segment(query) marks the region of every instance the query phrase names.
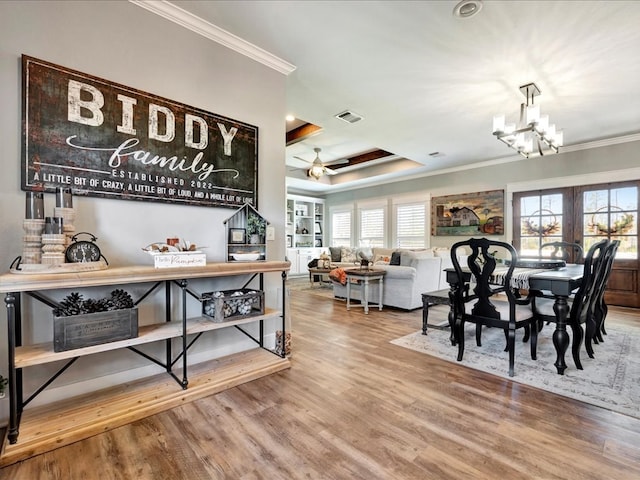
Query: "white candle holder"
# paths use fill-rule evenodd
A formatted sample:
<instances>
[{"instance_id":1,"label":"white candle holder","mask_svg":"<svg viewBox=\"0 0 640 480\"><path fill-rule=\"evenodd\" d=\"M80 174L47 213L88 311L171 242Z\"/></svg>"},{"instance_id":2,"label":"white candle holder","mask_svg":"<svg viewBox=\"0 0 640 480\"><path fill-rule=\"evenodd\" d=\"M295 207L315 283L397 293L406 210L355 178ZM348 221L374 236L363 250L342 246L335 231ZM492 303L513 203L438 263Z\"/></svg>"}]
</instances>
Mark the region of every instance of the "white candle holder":
<instances>
[{"instance_id":1,"label":"white candle holder","mask_svg":"<svg viewBox=\"0 0 640 480\"><path fill-rule=\"evenodd\" d=\"M23 227L25 234L23 237L23 246L22 263L27 264L41 264L42 246L42 234L44 230L44 219L25 219L23 222Z\"/></svg>"},{"instance_id":2,"label":"white candle holder","mask_svg":"<svg viewBox=\"0 0 640 480\"><path fill-rule=\"evenodd\" d=\"M63 217L63 233L66 237L65 242L65 247L71 243L76 230L74 224L76 214L74 208L54 207L54 213L55 217Z\"/></svg>"},{"instance_id":3,"label":"white candle holder","mask_svg":"<svg viewBox=\"0 0 640 480\"><path fill-rule=\"evenodd\" d=\"M56 265L65 263L65 258L64 254L65 248L65 242L66 238L64 234L42 234L42 250L41 263L48 265Z\"/></svg>"}]
</instances>

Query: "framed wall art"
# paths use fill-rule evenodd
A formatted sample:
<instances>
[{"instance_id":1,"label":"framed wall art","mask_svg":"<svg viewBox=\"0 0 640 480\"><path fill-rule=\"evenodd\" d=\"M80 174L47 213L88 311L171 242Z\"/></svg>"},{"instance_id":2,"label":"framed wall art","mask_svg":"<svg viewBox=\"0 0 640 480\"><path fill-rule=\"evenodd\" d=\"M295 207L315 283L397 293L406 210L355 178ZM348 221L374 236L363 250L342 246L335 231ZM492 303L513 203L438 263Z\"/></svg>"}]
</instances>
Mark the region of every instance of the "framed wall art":
<instances>
[{"instance_id":1,"label":"framed wall art","mask_svg":"<svg viewBox=\"0 0 640 480\"><path fill-rule=\"evenodd\" d=\"M432 197L431 202L431 235L436 236L464 236L468 237L475 236L504 235L504 190L494 190L482 192Z\"/></svg>"},{"instance_id":2,"label":"framed wall art","mask_svg":"<svg viewBox=\"0 0 640 480\"><path fill-rule=\"evenodd\" d=\"M22 60L23 82L23 107L22 190L53 192L59 187L72 188L75 195L235 208L248 203L257 208L258 127L81 72L23 55Z\"/></svg>"},{"instance_id":3,"label":"framed wall art","mask_svg":"<svg viewBox=\"0 0 640 480\"><path fill-rule=\"evenodd\" d=\"M244 244L246 237L246 230L243 228L229 228L229 243L236 244Z\"/></svg>"}]
</instances>

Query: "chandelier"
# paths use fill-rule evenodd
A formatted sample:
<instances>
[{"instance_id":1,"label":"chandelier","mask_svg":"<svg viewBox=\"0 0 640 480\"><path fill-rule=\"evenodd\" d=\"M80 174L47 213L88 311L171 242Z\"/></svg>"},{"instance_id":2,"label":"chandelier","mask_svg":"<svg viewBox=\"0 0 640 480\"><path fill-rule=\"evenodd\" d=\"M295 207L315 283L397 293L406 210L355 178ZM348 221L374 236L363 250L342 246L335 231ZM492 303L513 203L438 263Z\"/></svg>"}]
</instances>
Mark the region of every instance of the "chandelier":
<instances>
[{"instance_id":1,"label":"chandelier","mask_svg":"<svg viewBox=\"0 0 640 480\"><path fill-rule=\"evenodd\" d=\"M496 138L515 150L526 158L535 153L541 156L549 152L558 153L559 147L563 145L563 131L557 131L554 124L549 125L549 115L540 115L540 105L534 105L534 98L542 93L533 82L520 87L520 91L526 96L526 103L521 103L519 124L505 124L505 115L493 116L493 133Z\"/></svg>"}]
</instances>

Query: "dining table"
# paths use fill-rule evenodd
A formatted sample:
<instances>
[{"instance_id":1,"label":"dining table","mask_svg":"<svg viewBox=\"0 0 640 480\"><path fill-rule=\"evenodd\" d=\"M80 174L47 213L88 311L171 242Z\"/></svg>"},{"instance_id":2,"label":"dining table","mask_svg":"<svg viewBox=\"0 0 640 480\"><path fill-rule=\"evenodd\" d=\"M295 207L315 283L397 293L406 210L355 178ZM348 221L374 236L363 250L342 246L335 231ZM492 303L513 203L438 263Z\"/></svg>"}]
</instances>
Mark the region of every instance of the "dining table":
<instances>
[{"instance_id":1,"label":"dining table","mask_svg":"<svg viewBox=\"0 0 640 480\"><path fill-rule=\"evenodd\" d=\"M553 342L556 353L556 360L554 364L558 374L563 375L567 367L565 360L565 355L569 345L569 335L567 331L568 316L570 308L568 300L573 291L579 287L583 278L584 268L583 264L565 264L554 266L548 261L544 260L533 260L516 264L509 288L525 289L531 291L542 291L551 292L554 298L554 310L556 317L556 327L552 337ZM447 281L452 287L458 284L457 274L453 268L445 269ZM500 283L500 267L496 267L494 274L495 283ZM501 269L506 271L505 266Z\"/></svg>"}]
</instances>

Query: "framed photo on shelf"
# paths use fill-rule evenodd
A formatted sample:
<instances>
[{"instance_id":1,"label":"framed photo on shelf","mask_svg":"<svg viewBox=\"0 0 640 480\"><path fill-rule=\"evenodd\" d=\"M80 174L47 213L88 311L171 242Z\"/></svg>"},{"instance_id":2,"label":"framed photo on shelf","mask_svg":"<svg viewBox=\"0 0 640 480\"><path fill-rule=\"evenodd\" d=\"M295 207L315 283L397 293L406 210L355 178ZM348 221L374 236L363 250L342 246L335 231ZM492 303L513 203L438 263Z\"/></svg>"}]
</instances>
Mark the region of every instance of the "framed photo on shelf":
<instances>
[{"instance_id":1,"label":"framed photo on shelf","mask_svg":"<svg viewBox=\"0 0 640 480\"><path fill-rule=\"evenodd\" d=\"M322 244L322 239L315 239L315 243L314 246L316 247L320 247L324 246Z\"/></svg>"},{"instance_id":2,"label":"framed photo on shelf","mask_svg":"<svg viewBox=\"0 0 640 480\"><path fill-rule=\"evenodd\" d=\"M293 245L293 237L291 235L287 235L287 245L286 243L287 248L291 248Z\"/></svg>"},{"instance_id":3,"label":"framed photo on shelf","mask_svg":"<svg viewBox=\"0 0 640 480\"><path fill-rule=\"evenodd\" d=\"M229 244L241 244L245 243L246 231L244 228L229 228Z\"/></svg>"},{"instance_id":4,"label":"framed photo on shelf","mask_svg":"<svg viewBox=\"0 0 640 480\"><path fill-rule=\"evenodd\" d=\"M321 234L322 232L322 227L321 222L315 222L315 233L317 233Z\"/></svg>"}]
</instances>

